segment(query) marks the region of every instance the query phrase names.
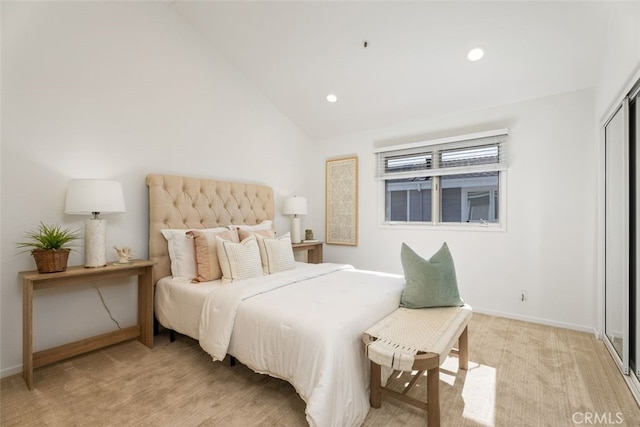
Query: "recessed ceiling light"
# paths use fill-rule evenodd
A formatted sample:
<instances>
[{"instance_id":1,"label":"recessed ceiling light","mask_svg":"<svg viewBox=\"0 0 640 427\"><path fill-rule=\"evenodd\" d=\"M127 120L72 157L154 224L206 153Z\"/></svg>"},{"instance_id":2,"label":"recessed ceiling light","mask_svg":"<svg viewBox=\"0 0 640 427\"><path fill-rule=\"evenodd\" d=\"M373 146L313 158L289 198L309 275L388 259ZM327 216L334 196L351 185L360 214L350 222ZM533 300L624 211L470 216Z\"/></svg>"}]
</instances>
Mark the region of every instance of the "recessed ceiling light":
<instances>
[{"instance_id":1,"label":"recessed ceiling light","mask_svg":"<svg viewBox=\"0 0 640 427\"><path fill-rule=\"evenodd\" d=\"M467 57L469 61L477 61L481 59L484 55L484 51L481 47L477 47L472 49L468 52Z\"/></svg>"},{"instance_id":2,"label":"recessed ceiling light","mask_svg":"<svg viewBox=\"0 0 640 427\"><path fill-rule=\"evenodd\" d=\"M326 98L328 102L333 103L337 102L338 97L334 94L328 94Z\"/></svg>"}]
</instances>

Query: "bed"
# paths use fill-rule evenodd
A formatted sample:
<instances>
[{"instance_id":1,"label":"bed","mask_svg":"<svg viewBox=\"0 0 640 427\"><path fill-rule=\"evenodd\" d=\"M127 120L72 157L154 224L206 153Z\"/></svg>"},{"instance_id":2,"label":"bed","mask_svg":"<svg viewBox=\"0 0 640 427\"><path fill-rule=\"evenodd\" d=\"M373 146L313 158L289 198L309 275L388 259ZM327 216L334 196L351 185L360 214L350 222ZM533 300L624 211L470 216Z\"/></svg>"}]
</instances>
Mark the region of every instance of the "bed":
<instances>
[{"instance_id":1,"label":"bed","mask_svg":"<svg viewBox=\"0 0 640 427\"><path fill-rule=\"evenodd\" d=\"M369 409L369 366L360 341L363 331L398 308L404 282L403 276L358 270L348 265L329 263L318 264L294 263L286 269L230 282L221 279L192 281L193 270L183 274L189 254L178 253L173 241L164 236L174 233L182 237L182 231L241 227L258 235L258 230L272 229L275 212L273 190L267 186L169 175L147 175L149 194L149 257L154 262L153 279L155 286L155 316L164 327L195 338L214 361L222 361L228 354L256 372L270 375L288 381L306 403L305 415L310 426L354 426L362 424ZM261 253L263 265L266 257Z\"/></svg>"}]
</instances>

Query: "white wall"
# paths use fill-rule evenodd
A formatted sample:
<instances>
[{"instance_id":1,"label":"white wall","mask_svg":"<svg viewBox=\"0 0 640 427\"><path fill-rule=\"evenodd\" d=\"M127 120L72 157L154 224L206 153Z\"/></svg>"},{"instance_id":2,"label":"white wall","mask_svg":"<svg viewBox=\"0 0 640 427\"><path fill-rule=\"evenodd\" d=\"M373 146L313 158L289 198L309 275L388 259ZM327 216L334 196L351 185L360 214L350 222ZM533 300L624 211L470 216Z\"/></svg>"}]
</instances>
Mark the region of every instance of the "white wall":
<instances>
[{"instance_id":1,"label":"white wall","mask_svg":"<svg viewBox=\"0 0 640 427\"><path fill-rule=\"evenodd\" d=\"M311 141L246 81L164 4L145 2L70 2L18 3L2 2L2 117L1 337L0 367L2 376L20 371L22 348L22 298L18 272L36 268L30 254L17 255L14 244L41 221L82 228L84 218L63 214L66 185L71 178L106 178L123 182L127 213L108 217L108 249L115 245L129 245L141 259L147 256L148 208L145 174L167 173L256 182L274 187L277 202L291 194L309 194L304 164L310 161ZM91 284L72 291L37 291L35 301L35 350L115 329ZM109 286L99 284L110 310L123 327L135 323L135 289L129 281ZM278 232L288 230L288 219L277 217ZM83 264L81 251L73 254L69 264ZM108 250L108 260L115 260L115 252Z\"/></svg>"},{"instance_id":2,"label":"white wall","mask_svg":"<svg viewBox=\"0 0 640 427\"><path fill-rule=\"evenodd\" d=\"M324 161L328 158L357 153L359 160L359 243L358 247L325 246L325 261L350 263L360 268L402 273L399 252L403 241L425 257L430 257L446 240L454 257L460 289L464 299L480 311L589 331L595 329L595 280L593 270L595 259L594 235L596 216L595 168L594 99L592 90L583 90L484 110L445 117L426 117L422 121L405 123L392 127L320 141L316 145L317 161L316 174L324 174ZM374 147L457 135L500 128L509 128L508 158L507 228L506 232L418 230L405 229L391 230L378 227L379 186L374 177ZM324 204L316 198L311 210L324 211ZM527 289L528 301L520 302L520 289ZM317 181L314 192L323 193L323 181ZM324 224L315 224L319 231L324 229Z\"/></svg>"},{"instance_id":3,"label":"white wall","mask_svg":"<svg viewBox=\"0 0 640 427\"><path fill-rule=\"evenodd\" d=\"M614 4L611 12L600 73L595 89L595 97L596 119L602 120L614 104L619 104L628 87L636 73L640 71L640 2L624 2Z\"/></svg>"}]
</instances>

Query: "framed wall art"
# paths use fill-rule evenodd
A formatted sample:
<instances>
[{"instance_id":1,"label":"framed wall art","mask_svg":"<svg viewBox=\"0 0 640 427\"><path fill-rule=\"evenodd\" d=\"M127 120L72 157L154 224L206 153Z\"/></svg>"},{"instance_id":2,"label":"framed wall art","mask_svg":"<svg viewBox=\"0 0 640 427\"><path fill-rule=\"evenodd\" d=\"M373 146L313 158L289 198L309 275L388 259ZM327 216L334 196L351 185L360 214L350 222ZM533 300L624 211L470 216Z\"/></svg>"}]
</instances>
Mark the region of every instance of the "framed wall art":
<instances>
[{"instance_id":1,"label":"framed wall art","mask_svg":"<svg viewBox=\"0 0 640 427\"><path fill-rule=\"evenodd\" d=\"M346 158L326 160L326 228L325 243L329 244L357 246L358 240L358 160L356 156Z\"/></svg>"}]
</instances>

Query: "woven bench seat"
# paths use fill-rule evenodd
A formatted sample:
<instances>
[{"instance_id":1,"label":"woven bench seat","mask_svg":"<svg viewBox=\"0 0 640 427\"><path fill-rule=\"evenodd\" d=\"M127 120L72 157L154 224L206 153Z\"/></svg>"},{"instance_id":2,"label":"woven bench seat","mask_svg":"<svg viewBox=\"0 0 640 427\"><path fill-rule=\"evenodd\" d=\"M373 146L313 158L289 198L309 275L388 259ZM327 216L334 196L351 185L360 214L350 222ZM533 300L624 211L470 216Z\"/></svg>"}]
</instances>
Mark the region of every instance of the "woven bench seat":
<instances>
[{"instance_id":1,"label":"woven bench seat","mask_svg":"<svg viewBox=\"0 0 640 427\"><path fill-rule=\"evenodd\" d=\"M460 369L466 370L468 366L468 337L467 326L472 315L472 308L466 304L459 307L445 307L418 309L399 308L365 331L363 338L366 353L371 362L371 375L370 402L372 407L380 408L382 394L400 400L427 411L428 426L440 426L439 381L439 367L452 351L458 353ZM419 371L402 393L381 386L381 366L400 371ZM427 374L427 402L423 402L408 396L408 392L425 370ZM458 350L452 350L457 341Z\"/></svg>"}]
</instances>

